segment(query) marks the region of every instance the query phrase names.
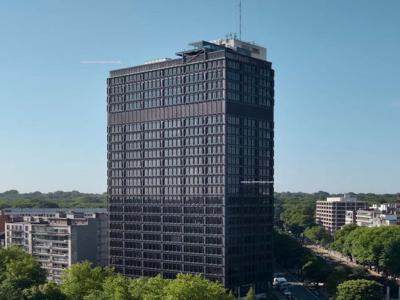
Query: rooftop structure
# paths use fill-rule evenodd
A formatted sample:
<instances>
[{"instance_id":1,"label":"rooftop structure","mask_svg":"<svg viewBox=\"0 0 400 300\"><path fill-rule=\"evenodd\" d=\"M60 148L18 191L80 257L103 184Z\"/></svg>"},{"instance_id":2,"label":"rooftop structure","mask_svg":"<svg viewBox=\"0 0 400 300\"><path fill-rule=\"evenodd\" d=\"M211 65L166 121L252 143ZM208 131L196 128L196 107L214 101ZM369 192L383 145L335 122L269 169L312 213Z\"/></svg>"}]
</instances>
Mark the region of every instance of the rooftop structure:
<instances>
[{"instance_id":1,"label":"rooftop structure","mask_svg":"<svg viewBox=\"0 0 400 300\"><path fill-rule=\"evenodd\" d=\"M261 46L255 44L242 41L234 38L229 38L231 39L219 39L211 41L211 43L218 45L219 45L232 49L237 52L247 56L262 60L266 60L267 58L267 49Z\"/></svg>"},{"instance_id":2,"label":"rooftop structure","mask_svg":"<svg viewBox=\"0 0 400 300\"><path fill-rule=\"evenodd\" d=\"M345 196L339 197L327 197L326 201L329 202L361 202L355 197L353 197L347 194L343 195Z\"/></svg>"}]
</instances>

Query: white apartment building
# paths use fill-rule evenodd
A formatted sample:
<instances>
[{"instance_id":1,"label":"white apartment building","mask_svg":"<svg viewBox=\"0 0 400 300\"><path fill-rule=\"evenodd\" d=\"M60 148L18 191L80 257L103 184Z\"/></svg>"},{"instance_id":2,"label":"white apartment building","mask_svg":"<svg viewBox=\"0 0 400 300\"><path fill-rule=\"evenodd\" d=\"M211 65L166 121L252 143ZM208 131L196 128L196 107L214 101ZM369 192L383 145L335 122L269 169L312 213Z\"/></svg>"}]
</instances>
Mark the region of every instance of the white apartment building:
<instances>
[{"instance_id":1,"label":"white apartment building","mask_svg":"<svg viewBox=\"0 0 400 300\"><path fill-rule=\"evenodd\" d=\"M371 210L358 210L356 213L356 219L355 223L359 226L372 227L379 227L383 226L396 225L397 223L397 215L395 214L386 214L379 210L369 209Z\"/></svg>"},{"instance_id":2,"label":"white apartment building","mask_svg":"<svg viewBox=\"0 0 400 300\"><path fill-rule=\"evenodd\" d=\"M96 213L89 214L79 213L58 213L51 217L26 216L21 219L5 223L5 246L17 245L29 253L37 257L43 268L47 270L48 274L48 279L59 282L64 269L77 262L88 260L97 265L106 266L108 258L107 219L107 215Z\"/></svg>"},{"instance_id":3,"label":"white apartment building","mask_svg":"<svg viewBox=\"0 0 400 300\"><path fill-rule=\"evenodd\" d=\"M355 224L359 226L372 227L379 227L384 226L395 225L399 224L399 203L387 203L385 204L373 204L370 208L366 209L359 209L356 211L346 211L346 224Z\"/></svg>"}]
</instances>

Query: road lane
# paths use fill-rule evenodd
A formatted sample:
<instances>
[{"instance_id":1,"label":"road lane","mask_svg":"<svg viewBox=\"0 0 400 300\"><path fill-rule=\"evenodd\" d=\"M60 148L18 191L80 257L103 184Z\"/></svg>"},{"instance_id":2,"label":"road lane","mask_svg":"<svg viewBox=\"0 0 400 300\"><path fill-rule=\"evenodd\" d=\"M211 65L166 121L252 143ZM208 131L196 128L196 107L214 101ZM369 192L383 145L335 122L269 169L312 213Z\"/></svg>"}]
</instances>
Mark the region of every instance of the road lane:
<instances>
[{"instance_id":1,"label":"road lane","mask_svg":"<svg viewBox=\"0 0 400 300\"><path fill-rule=\"evenodd\" d=\"M327 300L327 299L324 295L320 295L318 296L308 289L300 282L299 282L295 276L289 273L285 273L284 277L287 279L290 285L288 289L297 300Z\"/></svg>"}]
</instances>

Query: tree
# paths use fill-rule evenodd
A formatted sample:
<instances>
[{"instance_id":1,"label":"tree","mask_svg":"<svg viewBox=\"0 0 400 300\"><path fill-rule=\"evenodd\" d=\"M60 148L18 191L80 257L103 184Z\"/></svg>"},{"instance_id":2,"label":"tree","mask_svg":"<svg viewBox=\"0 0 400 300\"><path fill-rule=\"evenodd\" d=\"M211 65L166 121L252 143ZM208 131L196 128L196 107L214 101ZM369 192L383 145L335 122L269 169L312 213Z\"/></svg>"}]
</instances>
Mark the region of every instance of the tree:
<instances>
[{"instance_id":1,"label":"tree","mask_svg":"<svg viewBox=\"0 0 400 300\"><path fill-rule=\"evenodd\" d=\"M325 262L322 258L315 256L303 265L302 269L302 273L303 277L310 280L314 282L324 282L329 274L332 270L332 267L325 263Z\"/></svg>"},{"instance_id":2,"label":"tree","mask_svg":"<svg viewBox=\"0 0 400 300\"><path fill-rule=\"evenodd\" d=\"M134 300L161 300L165 299L165 289L171 280L167 279L164 279L160 275L150 278L141 277L130 280L129 288L130 294Z\"/></svg>"},{"instance_id":3,"label":"tree","mask_svg":"<svg viewBox=\"0 0 400 300\"><path fill-rule=\"evenodd\" d=\"M74 300L82 300L86 296L90 295L94 291L103 291L103 283L106 278L114 274L111 269L107 268L93 267L91 263L87 261L75 264L70 267L63 272L62 279L61 290L69 299Z\"/></svg>"},{"instance_id":4,"label":"tree","mask_svg":"<svg viewBox=\"0 0 400 300\"><path fill-rule=\"evenodd\" d=\"M344 248L345 242L348 236L353 230L357 228L357 225L353 224L347 224L349 225L344 225L340 230L336 231L334 235L333 242L331 243L331 247L335 250L347 255L350 253L345 253Z\"/></svg>"},{"instance_id":5,"label":"tree","mask_svg":"<svg viewBox=\"0 0 400 300\"><path fill-rule=\"evenodd\" d=\"M342 266L338 266L331 272L330 272L325 281L325 286L328 293L332 295L336 294L337 288L338 285L348 279L348 275L349 271L344 267Z\"/></svg>"},{"instance_id":6,"label":"tree","mask_svg":"<svg viewBox=\"0 0 400 300\"><path fill-rule=\"evenodd\" d=\"M51 282L40 285L34 286L30 288L23 291L23 296L24 300L66 300L67 298L61 291L59 286L55 283L54 282Z\"/></svg>"},{"instance_id":7,"label":"tree","mask_svg":"<svg viewBox=\"0 0 400 300\"><path fill-rule=\"evenodd\" d=\"M372 228L363 227L359 227L350 233L348 238L349 240L350 235L353 239L350 250L351 255L355 258L357 262L362 264L369 265L377 264L378 262L380 252L378 247L380 247L383 245L375 245L376 239L374 232L376 231L371 230Z\"/></svg>"},{"instance_id":8,"label":"tree","mask_svg":"<svg viewBox=\"0 0 400 300\"><path fill-rule=\"evenodd\" d=\"M200 275L184 274L178 274L176 279L170 281L165 290L166 295L165 300L234 300L227 292L223 286L219 282L215 282L207 280Z\"/></svg>"},{"instance_id":9,"label":"tree","mask_svg":"<svg viewBox=\"0 0 400 300\"><path fill-rule=\"evenodd\" d=\"M305 229L304 234L305 237L312 241L316 243L319 243L323 245L328 245L332 240L332 238L330 234L321 226L313 226Z\"/></svg>"},{"instance_id":10,"label":"tree","mask_svg":"<svg viewBox=\"0 0 400 300\"><path fill-rule=\"evenodd\" d=\"M275 193L276 201L276 219L280 219L283 223L284 227L291 232L296 235L300 235L306 228L314 225L315 205L315 201L320 198L320 196L311 194L299 193Z\"/></svg>"},{"instance_id":11,"label":"tree","mask_svg":"<svg viewBox=\"0 0 400 300\"><path fill-rule=\"evenodd\" d=\"M379 262L379 266L386 270L387 272L396 276L400 275L400 237L395 237L395 238L388 240L384 241L383 251L382 252L380 256Z\"/></svg>"},{"instance_id":12,"label":"tree","mask_svg":"<svg viewBox=\"0 0 400 300\"><path fill-rule=\"evenodd\" d=\"M299 241L294 238L288 234L281 231L274 230L274 243L273 243L275 259L277 263L283 267L293 269L298 269L307 261L311 254L304 248L302 246Z\"/></svg>"},{"instance_id":13,"label":"tree","mask_svg":"<svg viewBox=\"0 0 400 300\"><path fill-rule=\"evenodd\" d=\"M382 300L382 290L380 285L374 281L362 279L358 280L349 280L342 283L338 285L337 291L337 295L336 300Z\"/></svg>"},{"instance_id":14,"label":"tree","mask_svg":"<svg viewBox=\"0 0 400 300\"><path fill-rule=\"evenodd\" d=\"M16 246L11 246L11 247L0 249L0 299L21 299L22 291L33 286L45 283L46 279L46 273L40 266L40 265L36 259Z\"/></svg>"},{"instance_id":15,"label":"tree","mask_svg":"<svg viewBox=\"0 0 400 300\"><path fill-rule=\"evenodd\" d=\"M313 216L311 210L301 205L298 206L294 205L286 207L286 208L281 215L281 219L284 223L285 228L290 231L294 234L298 236L308 227L313 226L314 222Z\"/></svg>"},{"instance_id":16,"label":"tree","mask_svg":"<svg viewBox=\"0 0 400 300\"><path fill-rule=\"evenodd\" d=\"M248 291L244 300L256 300L256 296L254 291L252 287L250 287L250 289Z\"/></svg>"},{"instance_id":17,"label":"tree","mask_svg":"<svg viewBox=\"0 0 400 300\"><path fill-rule=\"evenodd\" d=\"M104 281L103 286L103 292L106 298L106 299L123 300L130 300L131 296L129 290L129 282L128 278L123 276L119 274L116 275L107 277Z\"/></svg>"},{"instance_id":18,"label":"tree","mask_svg":"<svg viewBox=\"0 0 400 300\"><path fill-rule=\"evenodd\" d=\"M377 228L357 227L350 232L344 240L342 252L356 260L358 263L369 266L374 266L382 268L387 272L394 274L400 271L400 262L397 258L400 247L400 227L396 226L386 226Z\"/></svg>"},{"instance_id":19,"label":"tree","mask_svg":"<svg viewBox=\"0 0 400 300\"><path fill-rule=\"evenodd\" d=\"M130 293L129 288L129 279L120 274L115 274L106 277L103 282L102 286L102 290L92 290L91 293L84 297L84 300L106 300L110 299L117 300L129 300L133 299Z\"/></svg>"}]
</instances>

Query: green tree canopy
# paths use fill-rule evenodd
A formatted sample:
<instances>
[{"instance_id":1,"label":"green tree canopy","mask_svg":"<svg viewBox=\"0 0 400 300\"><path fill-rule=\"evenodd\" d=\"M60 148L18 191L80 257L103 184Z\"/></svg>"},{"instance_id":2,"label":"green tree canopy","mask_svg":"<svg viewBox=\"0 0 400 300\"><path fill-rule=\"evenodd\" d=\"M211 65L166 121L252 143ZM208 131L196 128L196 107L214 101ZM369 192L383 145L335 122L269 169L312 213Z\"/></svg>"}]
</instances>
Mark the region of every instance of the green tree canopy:
<instances>
[{"instance_id":1,"label":"green tree canopy","mask_svg":"<svg viewBox=\"0 0 400 300\"><path fill-rule=\"evenodd\" d=\"M46 273L40 266L40 265L36 259L16 246L0 249L0 299L6 299L10 300L15 299L21 299L22 291L33 286L45 283L46 279Z\"/></svg>"},{"instance_id":2,"label":"green tree canopy","mask_svg":"<svg viewBox=\"0 0 400 300\"><path fill-rule=\"evenodd\" d=\"M274 230L274 243L273 243L275 259L277 263L283 267L287 268L296 269L301 268L302 265L308 260L311 255L307 249L303 248L299 241L294 238L288 234L284 232L278 230Z\"/></svg>"},{"instance_id":3,"label":"green tree canopy","mask_svg":"<svg viewBox=\"0 0 400 300\"><path fill-rule=\"evenodd\" d=\"M165 287L169 284L170 280L164 279L160 275L150 278L141 278L138 280L133 282L130 287L131 293L134 297L134 299L141 299L138 291L142 290L142 296L143 300L160 300L166 298L165 291ZM140 283L144 283L144 285L140 285Z\"/></svg>"},{"instance_id":4,"label":"green tree canopy","mask_svg":"<svg viewBox=\"0 0 400 300\"><path fill-rule=\"evenodd\" d=\"M342 283L338 285L337 291L337 295L336 300L382 300L382 289L380 285L374 281L362 279L358 280L349 280Z\"/></svg>"},{"instance_id":5,"label":"green tree canopy","mask_svg":"<svg viewBox=\"0 0 400 300\"><path fill-rule=\"evenodd\" d=\"M60 288L57 284L53 282L49 282L41 285L37 285L30 288L24 290L23 292L23 296L24 300L67 300L67 297L61 292Z\"/></svg>"},{"instance_id":6,"label":"green tree canopy","mask_svg":"<svg viewBox=\"0 0 400 300\"><path fill-rule=\"evenodd\" d=\"M333 242L331 243L331 247L335 250L344 253L345 251L345 242L348 236L354 229L358 228L357 225L353 224L347 224L349 225L344 225L340 230L336 231L334 235Z\"/></svg>"},{"instance_id":7,"label":"green tree canopy","mask_svg":"<svg viewBox=\"0 0 400 300\"><path fill-rule=\"evenodd\" d=\"M328 276L332 271L332 267L326 263L323 259L317 256L314 256L302 266L302 273L303 277L311 281L316 282L325 282L325 281Z\"/></svg>"},{"instance_id":8,"label":"green tree canopy","mask_svg":"<svg viewBox=\"0 0 400 300\"><path fill-rule=\"evenodd\" d=\"M75 264L70 267L63 272L61 290L70 300L81 300L85 297L96 291L102 291L104 282L107 277L114 275L111 269L107 268L93 267L91 263L87 261Z\"/></svg>"},{"instance_id":9,"label":"green tree canopy","mask_svg":"<svg viewBox=\"0 0 400 300\"><path fill-rule=\"evenodd\" d=\"M396 276L400 275L400 226L387 226L374 228L351 226L344 226L342 229L336 232L332 246L333 248L354 259L361 264L369 266L376 266L388 273Z\"/></svg>"},{"instance_id":10,"label":"green tree canopy","mask_svg":"<svg viewBox=\"0 0 400 300\"><path fill-rule=\"evenodd\" d=\"M207 280L200 275L184 274L178 274L176 279L170 281L165 290L166 296L165 300L233 300L232 298L225 289L220 283Z\"/></svg>"},{"instance_id":11,"label":"green tree canopy","mask_svg":"<svg viewBox=\"0 0 400 300\"><path fill-rule=\"evenodd\" d=\"M324 245L328 245L332 240L332 238L330 234L321 226L313 226L305 229L304 234L305 237L314 242L317 243Z\"/></svg>"},{"instance_id":12,"label":"green tree canopy","mask_svg":"<svg viewBox=\"0 0 400 300\"><path fill-rule=\"evenodd\" d=\"M61 291L66 295L68 300L173 300L232 300L235 298L228 294L224 287L218 282L210 281L199 275L183 274L178 274L176 279L164 279L159 275L155 277L148 278L142 277L131 279L115 273L107 268L103 269L98 267L94 267L88 262L82 262L74 265L67 269L62 277ZM30 293L34 294L35 290Z\"/></svg>"},{"instance_id":13,"label":"green tree canopy","mask_svg":"<svg viewBox=\"0 0 400 300\"><path fill-rule=\"evenodd\" d=\"M380 254L379 261L379 266L384 269L387 273L392 274L398 276L400 273L400 237L396 236L391 239L387 239L382 243L384 243L382 251Z\"/></svg>"}]
</instances>

